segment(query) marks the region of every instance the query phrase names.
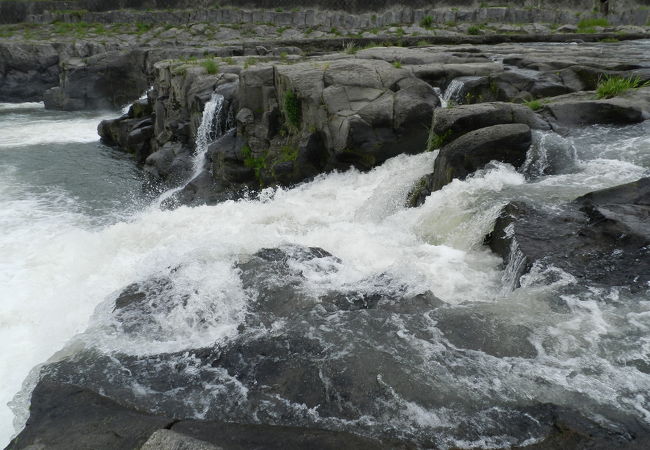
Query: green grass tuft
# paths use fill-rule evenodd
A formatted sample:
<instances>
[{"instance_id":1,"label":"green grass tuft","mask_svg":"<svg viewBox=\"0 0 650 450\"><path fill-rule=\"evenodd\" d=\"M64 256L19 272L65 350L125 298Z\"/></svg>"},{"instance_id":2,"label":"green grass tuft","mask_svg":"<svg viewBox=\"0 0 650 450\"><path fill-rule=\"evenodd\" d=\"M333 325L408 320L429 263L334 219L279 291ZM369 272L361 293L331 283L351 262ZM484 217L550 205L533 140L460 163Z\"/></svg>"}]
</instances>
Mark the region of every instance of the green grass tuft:
<instances>
[{"instance_id":1,"label":"green grass tuft","mask_svg":"<svg viewBox=\"0 0 650 450\"><path fill-rule=\"evenodd\" d=\"M478 26L474 25L473 25L468 28L467 33L470 35L476 35L480 34L480 29Z\"/></svg>"},{"instance_id":2,"label":"green grass tuft","mask_svg":"<svg viewBox=\"0 0 650 450\"><path fill-rule=\"evenodd\" d=\"M433 24L433 20L432 16L428 15L424 17L423 17L421 21L420 22L420 26L427 29L431 28L432 24Z\"/></svg>"},{"instance_id":3,"label":"green grass tuft","mask_svg":"<svg viewBox=\"0 0 650 450\"><path fill-rule=\"evenodd\" d=\"M542 102L539 100L532 100L525 103L531 110L536 111L542 108L543 106Z\"/></svg>"},{"instance_id":4,"label":"green grass tuft","mask_svg":"<svg viewBox=\"0 0 650 450\"><path fill-rule=\"evenodd\" d=\"M201 66L205 68L208 74L213 74L211 75L218 73L219 69L218 65L214 60L210 59L211 60L206 60L201 62Z\"/></svg>"},{"instance_id":5,"label":"green grass tuft","mask_svg":"<svg viewBox=\"0 0 650 450\"><path fill-rule=\"evenodd\" d=\"M591 18L587 19L583 19L578 22L578 33L595 33L595 26L605 27L609 26L608 20L604 18Z\"/></svg>"},{"instance_id":6,"label":"green grass tuft","mask_svg":"<svg viewBox=\"0 0 650 450\"><path fill-rule=\"evenodd\" d=\"M599 82L596 91L596 95L598 99L602 99L611 98L631 89L650 86L650 81L642 81L639 76L633 76L628 78L624 78L617 76L604 76Z\"/></svg>"}]
</instances>

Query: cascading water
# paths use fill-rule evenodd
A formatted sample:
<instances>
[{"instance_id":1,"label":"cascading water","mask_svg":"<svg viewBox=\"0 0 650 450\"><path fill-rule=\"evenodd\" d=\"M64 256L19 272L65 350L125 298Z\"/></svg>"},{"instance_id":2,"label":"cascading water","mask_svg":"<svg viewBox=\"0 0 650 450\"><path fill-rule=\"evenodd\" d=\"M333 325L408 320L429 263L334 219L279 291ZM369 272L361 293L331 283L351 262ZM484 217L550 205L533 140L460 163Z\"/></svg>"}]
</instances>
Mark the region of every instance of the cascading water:
<instances>
[{"instance_id":1,"label":"cascading water","mask_svg":"<svg viewBox=\"0 0 650 450\"><path fill-rule=\"evenodd\" d=\"M403 208L408 191L430 168L436 154L401 155L364 174L354 170L323 175L292 189L265 190L257 200L226 201L215 206L169 210L141 207L147 199L128 197L139 190L140 178L128 159L88 138L100 117L0 106L0 136L22 129L24 144L18 135L0 145L0 337L5 346L0 354L1 404L8 403L32 367L49 360L54 364L44 376L79 383L141 409L174 416L319 427L383 437L399 437L439 447L504 447L534 442L544 431L530 404L555 403L602 422L615 422L619 416L650 424L650 338L650 307L645 290L594 289L556 268L533 268L516 289L503 289L509 279L500 260L482 244L504 203L522 199L548 211L585 193L646 177L650 169L649 122L627 127L593 127L575 131L568 139L539 134L524 171L496 163L463 181L457 180L431 195L420 208ZM206 149L222 128L223 100L215 95L206 107L197 140L194 170L202 170ZM272 380L260 387L236 376L244 355L259 357L274 370L256 373ZM20 428L27 414L30 390L39 374L35 370L12 405ZM116 308L115 299L133 282L132 292L147 293L144 301ZM11 410L0 409L2 445L13 435ZM316 399L296 395L297 380L305 380ZM37 131L49 126L56 145ZM320 402L319 388L335 401ZM291 357L273 352L291 347ZM283 387L284 391L265 391L271 385ZM547 173L551 163L563 168Z\"/></svg>"},{"instance_id":2,"label":"cascading water","mask_svg":"<svg viewBox=\"0 0 650 450\"><path fill-rule=\"evenodd\" d=\"M192 161L192 172L189 178L181 185L175 188L165 191L158 199L156 203L159 206L179 192L184 188L204 170L206 157L209 146L225 133L223 131L231 125L228 111L224 111L224 106L225 100L224 96L218 93L213 93L209 101L205 104L201 121L196 134L194 155Z\"/></svg>"},{"instance_id":3,"label":"cascading water","mask_svg":"<svg viewBox=\"0 0 650 450\"><path fill-rule=\"evenodd\" d=\"M457 96L458 97L465 83L459 79L453 79L449 85L446 89L441 99L441 103L442 107L448 107L450 103L458 100Z\"/></svg>"},{"instance_id":4,"label":"cascading water","mask_svg":"<svg viewBox=\"0 0 650 450\"><path fill-rule=\"evenodd\" d=\"M210 99L205 105L201 123L197 131L195 146L195 153L193 161L193 173L190 179L196 178L204 168L206 154L210 144L223 134L222 129L229 124L224 123L224 113L223 109L225 100L222 94L213 93Z\"/></svg>"}]
</instances>

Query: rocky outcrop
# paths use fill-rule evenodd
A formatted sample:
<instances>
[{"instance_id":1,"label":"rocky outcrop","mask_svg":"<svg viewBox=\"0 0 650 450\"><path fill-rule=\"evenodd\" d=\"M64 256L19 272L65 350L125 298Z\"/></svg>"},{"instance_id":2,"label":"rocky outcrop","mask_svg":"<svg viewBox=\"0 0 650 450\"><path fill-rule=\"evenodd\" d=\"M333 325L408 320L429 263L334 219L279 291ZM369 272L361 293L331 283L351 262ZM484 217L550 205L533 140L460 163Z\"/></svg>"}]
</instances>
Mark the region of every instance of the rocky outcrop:
<instances>
[{"instance_id":1,"label":"rocky outcrop","mask_svg":"<svg viewBox=\"0 0 650 450\"><path fill-rule=\"evenodd\" d=\"M437 412L440 418L455 417L449 405L459 405L463 414L477 414L486 408L467 393L444 389L447 383L474 377L465 366L443 366L449 358L476 359L479 351L496 357L535 358L537 351L527 340L530 330L499 312L500 304L486 304L477 308L451 308L428 291L416 295L384 273L331 289L306 289L314 275L321 280L344 268L341 260L320 247L283 246L241 256L235 264L243 289L251 298L243 322L231 336L215 345L172 353L150 354L105 353L80 346L45 366L32 398L32 414L25 430L10 444L12 450L40 444L48 448L109 448L135 448L165 439L190 445L214 445L224 448L436 448L439 441L429 428L393 429L384 421L374 424L373 417L400 419L409 413L409 404ZM648 428L620 411L598 410L617 421L615 425L596 424L570 409L529 400L515 406L509 399L495 406L507 412L480 429L483 437L507 433L528 444L531 434L540 449L570 442L592 448L621 448L648 443ZM172 274L181 267L174 267L166 274L128 286L116 299L111 320L126 337L165 337L166 327L157 320L189 300L196 286L175 283ZM477 432L463 423L444 427L459 440L468 439ZM376 436L374 440L335 430L340 422L356 424L356 431ZM442 355L427 355L423 362L422 345L436 345ZM432 378L431 365L446 367ZM197 403L203 420L196 420ZM471 330L459 331L471 322ZM495 399L486 404L494 409Z\"/></svg>"},{"instance_id":2,"label":"rocky outcrop","mask_svg":"<svg viewBox=\"0 0 650 450\"><path fill-rule=\"evenodd\" d=\"M369 60L356 57L295 64L258 67L243 71L240 92L240 111L238 115L238 132L245 137L253 158L261 158L263 162L259 172L261 185L269 185L278 164L285 164L292 167L281 168L281 172L290 174L286 181L298 181L328 168L346 168L351 165L363 169L368 169L400 153L416 153L424 150L427 136L426 128L439 101L431 86L413 76L411 72L382 60Z\"/></svg>"},{"instance_id":3,"label":"rocky outcrop","mask_svg":"<svg viewBox=\"0 0 650 450\"><path fill-rule=\"evenodd\" d=\"M531 144L531 132L530 127L524 124L503 124L482 128L468 133L440 149L439 154L435 162L434 170L431 183L433 191L439 190L454 179L464 179L469 175L482 168L491 161L498 161L511 164L517 168L524 163L528 149Z\"/></svg>"},{"instance_id":4,"label":"rocky outcrop","mask_svg":"<svg viewBox=\"0 0 650 450\"><path fill-rule=\"evenodd\" d=\"M650 118L650 87L645 87L638 89L633 89L614 98L597 100L592 96L585 95L561 97L550 99L541 112L552 122L560 126L579 126L597 124L627 124L641 122Z\"/></svg>"},{"instance_id":5,"label":"rocky outcrop","mask_svg":"<svg viewBox=\"0 0 650 450\"><path fill-rule=\"evenodd\" d=\"M54 46L45 44L0 44L0 101L7 102L41 101L44 91L58 84L58 71L59 53Z\"/></svg>"},{"instance_id":6,"label":"rocky outcrop","mask_svg":"<svg viewBox=\"0 0 650 450\"><path fill-rule=\"evenodd\" d=\"M436 110L433 117L429 139L429 150L440 148L432 173L423 177L409 194L407 201L408 206L420 206L433 191L439 190L454 179L463 179L492 161L508 163L518 167L524 163L528 149L531 144L531 129L548 129L549 125L528 108L521 105L495 102L475 105L466 105Z\"/></svg>"},{"instance_id":7,"label":"rocky outcrop","mask_svg":"<svg viewBox=\"0 0 650 450\"><path fill-rule=\"evenodd\" d=\"M126 115L116 119L112 119L101 121L97 129L103 143L110 146L116 146L134 155L135 161L139 164L143 164L148 156L152 153L152 149L155 143L151 141L154 136L154 125L151 117L152 111L150 100L146 99L135 102L131 105Z\"/></svg>"},{"instance_id":8,"label":"rocky outcrop","mask_svg":"<svg viewBox=\"0 0 650 450\"><path fill-rule=\"evenodd\" d=\"M61 69L59 86L46 91L44 99L46 108L66 110L82 110L115 109L140 96L147 89L148 84L144 70L144 53L133 51L119 51L100 54L86 58L72 58L65 61L61 64Z\"/></svg>"},{"instance_id":9,"label":"rocky outcrop","mask_svg":"<svg viewBox=\"0 0 650 450\"><path fill-rule=\"evenodd\" d=\"M529 271L534 264L541 264L542 268L553 267L561 269L585 284L595 286L618 286L636 290L643 289L650 280L649 248L650 242L650 178L644 178L635 182L587 194L555 211L539 211L524 203L512 203L506 206L497 220L493 232L486 238L486 242L493 251L503 257L513 286L517 286L520 277Z\"/></svg>"},{"instance_id":10,"label":"rocky outcrop","mask_svg":"<svg viewBox=\"0 0 650 450\"><path fill-rule=\"evenodd\" d=\"M239 23L248 21L267 22L279 25L296 25L311 26L323 23L329 27L347 24L354 27L403 23L418 23L424 16L431 16L434 24L452 21L482 23L490 22L511 23L552 23L575 24L582 17L600 17L592 12L593 4L587 0L571 3L559 1L551 4L536 4L531 8L517 0L505 0L496 7L487 7L478 1L458 0L449 0L441 4L432 4L423 0L401 0L398 4L385 0L374 1L372 6L358 0L342 3L338 0L309 1L287 0L279 1L257 0L228 0L221 2L216 9L210 1L201 1L199 11L190 9L196 5L186 0L139 0L98 2L94 0L73 0L65 3L65 7L61 7L60 2L14 1L5 1L2 10L2 23L26 21L45 22L70 17L89 22L121 19L129 21L136 21L148 16L151 21L177 24L181 22L213 21L219 23ZM639 6L643 1L629 0L606 12L611 24L622 23L644 25L647 19L647 12ZM147 13L143 11L123 11L122 8L150 9ZM66 9L75 11L71 15Z\"/></svg>"},{"instance_id":11,"label":"rocky outcrop","mask_svg":"<svg viewBox=\"0 0 650 450\"><path fill-rule=\"evenodd\" d=\"M436 110L431 125L432 141L438 144L447 144L468 132L495 125L519 123L527 125L531 128L544 130L550 127L528 107L510 103L493 102L473 105L465 105ZM439 147L434 144L434 148Z\"/></svg>"}]
</instances>

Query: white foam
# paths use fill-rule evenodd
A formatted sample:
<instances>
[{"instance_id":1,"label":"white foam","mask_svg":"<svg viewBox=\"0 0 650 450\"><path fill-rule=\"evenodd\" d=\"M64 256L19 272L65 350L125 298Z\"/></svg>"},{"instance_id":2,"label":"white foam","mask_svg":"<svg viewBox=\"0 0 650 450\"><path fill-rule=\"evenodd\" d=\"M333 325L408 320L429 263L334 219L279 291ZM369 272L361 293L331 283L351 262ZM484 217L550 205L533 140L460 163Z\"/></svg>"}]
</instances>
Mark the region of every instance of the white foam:
<instances>
[{"instance_id":1,"label":"white foam","mask_svg":"<svg viewBox=\"0 0 650 450\"><path fill-rule=\"evenodd\" d=\"M63 143L85 143L98 141L97 124L102 120L113 116L109 114L102 115L92 114L54 113L32 116L27 121L20 110L15 113L8 113L0 122L0 149L5 148L25 147L42 144ZM55 114L59 118L53 118Z\"/></svg>"}]
</instances>

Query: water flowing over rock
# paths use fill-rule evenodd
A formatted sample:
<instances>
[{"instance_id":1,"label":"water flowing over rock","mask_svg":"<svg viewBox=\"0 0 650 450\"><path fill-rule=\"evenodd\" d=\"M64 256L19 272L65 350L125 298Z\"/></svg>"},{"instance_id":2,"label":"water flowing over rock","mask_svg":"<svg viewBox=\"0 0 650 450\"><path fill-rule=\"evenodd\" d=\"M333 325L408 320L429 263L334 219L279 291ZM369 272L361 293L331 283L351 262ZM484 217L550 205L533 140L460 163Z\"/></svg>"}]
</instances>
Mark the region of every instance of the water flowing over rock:
<instances>
[{"instance_id":1,"label":"water flowing over rock","mask_svg":"<svg viewBox=\"0 0 650 450\"><path fill-rule=\"evenodd\" d=\"M558 268L572 275L582 284L626 287L633 290L643 290L650 280L650 269L648 255L650 240L650 226L647 221L650 216L650 178L643 178L635 182L584 195L558 211L541 211L522 203L511 203L505 207L495 225L495 230L485 239L491 249L502 256L512 270L510 275L515 286L519 284L519 279L535 265Z\"/></svg>"}]
</instances>

